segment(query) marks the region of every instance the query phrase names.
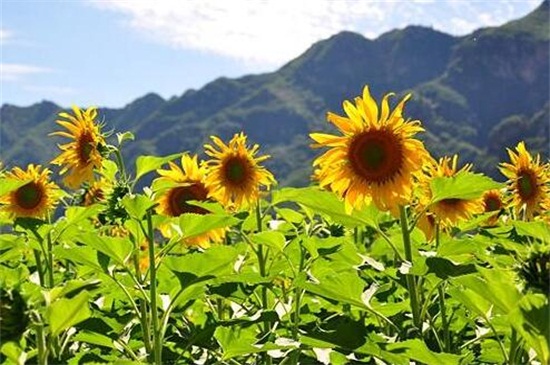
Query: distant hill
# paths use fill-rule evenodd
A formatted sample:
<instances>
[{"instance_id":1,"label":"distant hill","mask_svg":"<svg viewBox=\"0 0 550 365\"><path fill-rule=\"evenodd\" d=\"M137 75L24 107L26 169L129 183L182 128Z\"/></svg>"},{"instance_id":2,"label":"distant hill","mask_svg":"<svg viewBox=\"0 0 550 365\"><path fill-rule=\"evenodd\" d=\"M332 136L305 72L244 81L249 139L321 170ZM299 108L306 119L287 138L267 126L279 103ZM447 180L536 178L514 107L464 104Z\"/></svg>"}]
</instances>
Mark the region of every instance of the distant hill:
<instances>
[{"instance_id":1,"label":"distant hill","mask_svg":"<svg viewBox=\"0 0 550 365\"><path fill-rule=\"evenodd\" d=\"M275 72L232 79L220 78L197 90L188 90L183 95L166 100L155 94L148 94L119 109L99 109L108 126L120 131L129 130L136 134L138 140L127 144L125 152L130 159L140 154L164 155L186 150L201 153L203 143L213 134L226 138L243 129L252 142L262 144L262 151L273 156L268 164L282 185L307 185L311 169L311 162L318 151L310 150L308 133L312 131L331 131L324 114L329 110L342 114L341 102L360 94L364 85L368 84L377 98L390 91L399 93L412 92L414 97L407 105L406 116L422 120L427 131L422 137L434 155L460 153L462 162L474 162L476 169L497 177L496 164L506 157L505 147L511 147L521 140L525 140L529 149L548 157L550 130L549 82L550 8L547 0L533 12L522 18L497 27L483 28L463 37L455 37L426 27L412 26L388 32L373 40L351 32L342 32L311 46L307 51ZM46 163L57 153L55 143L61 140L45 136L57 128L54 121L61 108L50 102L44 101L26 108L5 104L0 108L0 157L8 166L33 162Z\"/></svg>"}]
</instances>

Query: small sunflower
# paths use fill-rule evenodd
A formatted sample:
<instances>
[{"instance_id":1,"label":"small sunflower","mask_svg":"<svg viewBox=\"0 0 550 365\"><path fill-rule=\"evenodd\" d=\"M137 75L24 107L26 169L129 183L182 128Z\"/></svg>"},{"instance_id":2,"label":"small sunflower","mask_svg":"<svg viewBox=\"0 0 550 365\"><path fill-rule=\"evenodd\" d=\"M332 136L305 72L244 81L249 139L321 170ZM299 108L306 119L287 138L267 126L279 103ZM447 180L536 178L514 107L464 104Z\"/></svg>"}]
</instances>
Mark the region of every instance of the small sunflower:
<instances>
[{"instance_id":1,"label":"small sunflower","mask_svg":"<svg viewBox=\"0 0 550 365\"><path fill-rule=\"evenodd\" d=\"M340 130L342 136L318 133L309 134L315 142L313 148L326 147L331 148L312 163L318 170L317 175L320 185L331 190L344 199L346 211L350 212L354 209L359 209L366 203L373 201L380 210L390 210L409 202L413 188L413 175L418 172L430 157L422 142L413 138L418 133L424 131L419 120L410 121L403 118L403 107L411 95L406 95L391 112L388 100L393 94L386 94L382 100L380 109L365 86L362 97L355 98L355 105L348 101L344 101L343 108L348 117L343 117L329 112L326 118Z\"/></svg>"},{"instance_id":2,"label":"small sunflower","mask_svg":"<svg viewBox=\"0 0 550 365\"><path fill-rule=\"evenodd\" d=\"M524 142L520 142L516 147L516 152L507 148L511 163L501 163L500 171L508 178L508 187L512 194L512 199L511 203L517 213L524 211L527 219L531 219L536 215L542 212L544 206L549 205L550 195L550 168L549 164L541 164L539 154L533 158L530 153L526 150Z\"/></svg>"},{"instance_id":3,"label":"small sunflower","mask_svg":"<svg viewBox=\"0 0 550 365\"><path fill-rule=\"evenodd\" d=\"M113 189L113 184L103 177L98 180L94 181L90 184L84 189L84 193L82 197L82 204L85 206L89 206L96 203L105 202L107 198Z\"/></svg>"},{"instance_id":4,"label":"small sunflower","mask_svg":"<svg viewBox=\"0 0 550 365\"><path fill-rule=\"evenodd\" d=\"M504 208L504 203L501 192L498 190L490 190L486 191L482 197L482 202L484 209L485 213L495 212L499 212L499 213L489 218L485 223L491 226L495 225L498 221L498 218L500 214L500 211Z\"/></svg>"},{"instance_id":5,"label":"small sunflower","mask_svg":"<svg viewBox=\"0 0 550 365\"><path fill-rule=\"evenodd\" d=\"M429 206L429 209L444 226L452 226L462 220L467 220L471 218L473 214L477 214L483 212L483 207L481 199L466 199L451 198L441 200ZM422 184L424 188L424 205L428 204L431 199L430 181L434 178L439 177L450 177L454 176L460 172L467 172L471 170L472 164L467 164L459 170L457 168L458 155L454 155L452 158L446 157L440 158L438 162L433 162L425 167L425 173Z\"/></svg>"},{"instance_id":6,"label":"small sunflower","mask_svg":"<svg viewBox=\"0 0 550 365\"><path fill-rule=\"evenodd\" d=\"M159 196L157 200L159 204L157 210L159 214L171 217L177 217L184 213L207 214L209 211L201 207L191 204L190 201L197 201L201 202L208 201L209 190L205 184L206 167L199 167L197 155L191 156L184 154L181 159L181 168L176 164L170 161L168 170L158 169L157 173L161 176L155 180L154 185L161 183L168 183L169 187L159 192ZM225 236L225 229L224 228L214 229L196 237L186 239L185 243L191 246L199 246L205 248L209 246L211 242L221 242ZM163 225L159 228L165 237L171 237L173 233L169 225Z\"/></svg>"},{"instance_id":7,"label":"small sunflower","mask_svg":"<svg viewBox=\"0 0 550 365\"><path fill-rule=\"evenodd\" d=\"M54 208L59 197L60 189L55 183L49 181L49 176L52 172L46 168L42 169L40 165L29 164L26 170L16 167L7 173L6 177L21 181L29 181L26 184L1 197L0 198L0 204L3 204L2 210L7 211L13 218L22 217L45 218L50 210Z\"/></svg>"},{"instance_id":8,"label":"small sunflower","mask_svg":"<svg viewBox=\"0 0 550 365\"><path fill-rule=\"evenodd\" d=\"M82 110L77 107L73 107L74 116L64 112L59 114L61 119L55 122L66 128L69 132L63 131L54 132L50 134L69 138L75 140L59 146L62 151L60 155L53 160L51 164L63 165L60 174L62 175L68 172L68 175L62 180L69 188L76 189L84 182L92 182L94 179L94 169L100 169L102 164L102 156L100 150L105 144L104 138L100 131L100 126L94 122L97 115L97 109L93 107L86 110Z\"/></svg>"},{"instance_id":9,"label":"small sunflower","mask_svg":"<svg viewBox=\"0 0 550 365\"><path fill-rule=\"evenodd\" d=\"M236 209L254 206L259 199L262 186L268 189L275 181L273 175L266 169L259 164L271 156L265 155L257 157L255 156L259 149L259 145L255 145L249 150L246 144L247 136L241 133L235 135L227 145L217 137L212 135L213 145L208 144L204 146L206 154L213 158L206 163L208 174L205 181L211 197L221 202L224 206Z\"/></svg>"}]
</instances>

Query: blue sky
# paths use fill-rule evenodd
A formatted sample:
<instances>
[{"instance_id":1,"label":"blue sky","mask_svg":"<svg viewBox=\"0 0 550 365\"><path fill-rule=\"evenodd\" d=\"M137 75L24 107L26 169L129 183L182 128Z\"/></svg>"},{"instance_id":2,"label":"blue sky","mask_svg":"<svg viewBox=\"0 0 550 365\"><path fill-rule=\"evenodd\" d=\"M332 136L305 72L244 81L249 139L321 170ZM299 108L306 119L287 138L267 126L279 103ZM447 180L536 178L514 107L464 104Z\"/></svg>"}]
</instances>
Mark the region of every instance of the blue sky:
<instances>
[{"instance_id":1,"label":"blue sky","mask_svg":"<svg viewBox=\"0 0 550 365\"><path fill-rule=\"evenodd\" d=\"M302 53L313 43L343 30L351 30L372 38L392 29L412 24L429 26L454 35L463 35L481 27L499 25L528 13L540 5L540 0L402 0L383 1L349 0L179 0L69 0L63 1L33 0L0 0L1 91L0 104L9 103L23 106L47 99L66 107L75 104L120 107L149 92L156 92L165 98L180 95L189 88L199 88L220 76L236 77L252 73L271 72Z\"/></svg>"}]
</instances>

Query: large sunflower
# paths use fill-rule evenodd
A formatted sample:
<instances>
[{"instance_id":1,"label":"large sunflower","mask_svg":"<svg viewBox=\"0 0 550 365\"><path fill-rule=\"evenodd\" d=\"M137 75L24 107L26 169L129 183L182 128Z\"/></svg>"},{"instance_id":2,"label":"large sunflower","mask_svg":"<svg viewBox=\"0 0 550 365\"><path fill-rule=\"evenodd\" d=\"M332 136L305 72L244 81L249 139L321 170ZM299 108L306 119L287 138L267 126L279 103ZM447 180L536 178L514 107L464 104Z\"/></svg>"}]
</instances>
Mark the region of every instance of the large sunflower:
<instances>
[{"instance_id":1,"label":"large sunflower","mask_svg":"<svg viewBox=\"0 0 550 365\"><path fill-rule=\"evenodd\" d=\"M64 112L58 114L62 119L55 121L60 125L66 128L69 132L63 131L56 132L49 134L70 138L74 141L58 146L63 152L51 162L57 165L63 165L60 174L68 173L63 181L69 188L76 189L84 182L90 182L94 180L93 168L97 169L101 168L102 158L100 151L101 146L105 145L105 141L103 136L100 131L100 126L94 122L97 115L97 109L93 107L86 110L82 110L77 107L73 107L74 116Z\"/></svg>"},{"instance_id":2,"label":"large sunflower","mask_svg":"<svg viewBox=\"0 0 550 365\"><path fill-rule=\"evenodd\" d=\"M197 155L191 156L184 154L181 159L181 168L176 164L170 161L168 170L160 169L156 171L161 177L157 178L152 186L160 186L165 185L165 188L159 188L157 201L159 205L157 209L158 213L170 217L176 217L185 213L206 214L210 211L192 204L191 201L208 201L209 191L205 184L205 179L206 167L199 167ZM186 239L185 243L194 246L199 246L205 248L209 246L211 242L219 243L224 239L225 233L225 229L222 228L218 229L214 229L196 237ZM163 225L159 228L165 237L171 237L174 233L171 229L170 225Z\"/></svg>"},{"instance_id":3,"label":"large sunflower","mask_svg":"<svg viewBox=\"0 0 550 365\"><path fill-rule=\"evenodd\" d=\"M409 202L413 187L413 174L421 169L426 160L430 158L422 142L413 138L419 132L424 131L419 120L410 121L403 118L404 105L411 95L406 95L391 111L388 100L393 94L384 95L380 108L370 94L369 88L365 86L362 97L355 98L355 105L346 100L342 105L347 117L343 117L329 112L327 116L328 121L335 125L343 135L341 136L317 133L309 134L316 143L312 147L326 147L331 148L313 162L313 166L319 170L316 175L321 186L328 188L344 198L346 211L350 212L354 209L360 209L363 204L373 201L379 209L386 210L394 209Z\"/></svg>"},{"instance_id":4,"label":"large sunflower","mask_svg":"<svg viewBox=\"0 0 550 365\"><path fill-rule=\"evenodd\" d=\"M471 218L473 214L477 214L484 211L484 207L481 199L464 199L451 198L441 200L429 206L428 210L435 214L436 218L445 226L452 226L462 220L467 220ZM460 169L457 169L458 156L454 154L453 158L447 157L440 158L438 162L433 161L432 163L426 165L422 185L424 188L424 194L421 200L423 205L427 205L431 199L430 183L433 178L440 177L451 177L460 172L467 172L471 170L472 164L467 164Z\"/></svg>"},{"instance_id":5,"label":"large sunflower","mask_svg":"<svg viewBox=\"0 0 550 365\"><path fill-rule=\"evenodd\" d=\"M6 178L21 181L28 181L27 183L3 196L0 199L0 204L2 204L2 210L7 211L13 218L22 217L45 218L50 210L54 208L59 198L60 190L58 186L49 180L49 176L52 172L46 168L42 169L40 165L29 164L26 170L16 167L6 174Z\"/></svg>"},{"instance_id":6,"label":"large sunflower","mask_svg":"<svg viewBox=\"0 0 550 365\"><path fill-rule=\"evenodd\" d=\"M550 205L549 201L550 197L550 168L549 164L541 164L539 154L533 158L530 153L526 150L524 142L519 142L515 149L515 152L507 148L511 163L501 163L500 171L508 178L508 187L512 194L512 199L511 203L517 213L524 211L527 219L531 218L542 211L542 207L546 205Z\"/></svg>"},{"instance_id":7,"label":"large sunflower","mask_svg":"<svg viewBox=\"0 0 550 365\"><path fill-rule=\"evenodd\" d=\"M206 154L213 158L206 163L208 170L208 174L205 181L211 197L221 202L225 206L235 210L243 206L250 207L256 204L260 196L261 186L269 189L275 182L273 175L259 164L271 156L266 155L255 157L260 147L256 144L248 150L246 143L247 139L243 132L235 135L227 145L217 137L211 136L214 145L207 144L204 146Z\"/></svg>"}]
</instances>

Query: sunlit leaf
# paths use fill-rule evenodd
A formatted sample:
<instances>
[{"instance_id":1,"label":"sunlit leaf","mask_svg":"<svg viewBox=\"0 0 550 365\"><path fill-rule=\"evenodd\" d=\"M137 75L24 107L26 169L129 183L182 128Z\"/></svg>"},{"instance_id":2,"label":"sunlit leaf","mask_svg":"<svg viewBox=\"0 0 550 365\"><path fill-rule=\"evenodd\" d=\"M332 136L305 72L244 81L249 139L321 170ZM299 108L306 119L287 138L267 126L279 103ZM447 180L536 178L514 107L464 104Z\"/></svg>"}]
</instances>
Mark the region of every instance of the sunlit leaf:
<instances>
[{"instance_id":1,"label":"sunlit leaf","mask_svg":"<svg viewBox=\"0 0 550 365\"><path fill-rule=\"evenodd\" d=\"M260 232L251 236L251 241L256 244L264 245L273 249L278 252L282 252L285 245L285 237L282 233L275 231L263 231L265 232Z\"/></svg>"},{"instance_id":2,"label":"sunlit leaf","mask_svg":"<svg viewBox=\"0 0 550 365\"><path fill-rule=\"evenodd\" d=\"M181 156L179 152L178 154L174 154L162 157L152 156L139 156L136 160L136 180L139 180L141 177L150 172L160 168L165 164Z\"/></svg>"},{"instance_id":3,"label":"sunlit leaf","mask_svg":"<svg viewBox=\"0 0 550 365\"><path fill-rule=\"evenodd\" d=\"M53 336L56 336L65 330L83 321L91 316L91 312L89 308L89 294L85 291L70 299L64 298L60 299L52 303L48 309L46 315L50 326L50 330Z\"/></svg>"},{"instance_id":4,"label":"sunlit leaf","mask_svg":"<svg viewBox=\"0 0 550 365\"><path fill-rule=\"evenodd\" d=\"M466 200L479 198L486 190L499 189L505 186L501 183L496 182L488 177L481 174L476 174L469 172L461 172L451 177L437 177L432 180L430 184L432 195L432 204L445 199L466 199Z\"/></svg>"},{"instance_id":5,"label":"sunlit leaf","mask_svg":"<svg viewBox=\"0 0 550 365\"><path fill-rule=\"evenodd\" d=\"M127 211L130 216L138 220L143 219L148 210L152 208L156 204L153 200L148 197L144 195L139 194L134 196L126 195L122 200L122 204Z\"/></svg>"}]
</instances>

